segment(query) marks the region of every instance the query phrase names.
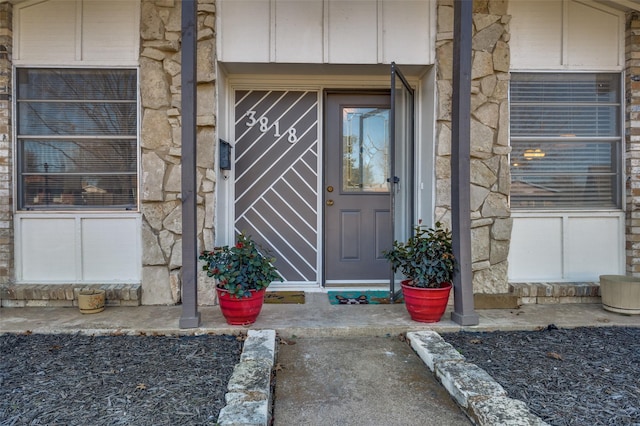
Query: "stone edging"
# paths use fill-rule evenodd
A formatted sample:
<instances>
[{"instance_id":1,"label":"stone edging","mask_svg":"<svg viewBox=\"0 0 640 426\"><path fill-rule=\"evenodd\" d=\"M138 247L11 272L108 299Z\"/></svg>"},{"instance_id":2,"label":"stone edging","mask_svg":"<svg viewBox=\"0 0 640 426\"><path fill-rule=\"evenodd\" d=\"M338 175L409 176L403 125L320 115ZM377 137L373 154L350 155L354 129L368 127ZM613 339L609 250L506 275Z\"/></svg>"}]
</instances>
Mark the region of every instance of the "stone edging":
<instances>
[{"instance_id":1,"label":"stone edging","mask_svg":"<svg viewBox=\"0 0 640 426\"><path fill-rule=\"evenodd\" d=\"M276 335L275 330L249 330L247 338L244 343L240 361L235 367L229 382L225 397L226 405L220 412L218 419L218 425L254 425L267 426L270 420L271 396L271 377L276 355Z\"/></svg>"},{"instance_id":2,"label":"stone edging","mask_svg":"<svg viewBox=\"0 0 640 426\"><path fill-rule=\"evenodd\" d=\"M483 426L500 424L519 425L534 425L539 426L548 425L538 417L531 413L524 402L507 397L504 388L498 383L484 370L474 364L466 362L464 356L458 352L437 333L432 331L407 332L407 338L410 342L412 347L428 367L475 424Z\"/></svg>"}]
</instances>

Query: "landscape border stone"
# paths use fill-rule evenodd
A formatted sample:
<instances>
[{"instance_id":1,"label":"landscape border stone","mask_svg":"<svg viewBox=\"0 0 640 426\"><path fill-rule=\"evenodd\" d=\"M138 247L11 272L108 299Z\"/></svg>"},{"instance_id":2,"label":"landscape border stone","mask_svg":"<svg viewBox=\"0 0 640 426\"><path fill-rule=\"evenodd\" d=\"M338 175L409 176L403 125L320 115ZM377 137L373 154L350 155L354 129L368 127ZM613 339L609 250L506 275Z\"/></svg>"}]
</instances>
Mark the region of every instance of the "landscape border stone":
<instances>
[{"instance_id":1,"label":"landscape border stone","mask_svg":"<svg viewBox=\"0 0 640 426\"><path fill-rule=\"evenodd\" d=\"M484 370L474 364L466 362L464 357L450 344L445 341L436 331L407 332L406 336L414 350L459 405L463 408L470 419L477 425L484 426L500 424L507 424L517 426L540 426L547 424L531 412L523 401L507 397L504 388L498 383Z\"/></svg>"},{"instance_id":2,"label":"landscape border stone","mask_svg":"<svg viewBox=\"0 0 640 426\"><path fill-rule=\"evenodd\" d=\"M220 412L217 423L222 426L238 425L251 426L267 426L270 422L270 413L272 399L271 390L271 379L276 357L276 330L249 330L243 348L239 363L235 367L227 387L228 391L225 397L226 406Z\"/></svg>"},{"instance_id":3,"label":"landscape border stone","mask_svg":"<svg viewBox=\"0 0 640 426\"><path fill-rule=\"evenodd\" d=\"M474 364L465 362L446 361L436 364L435 373L437 378L449 392L459 405L466 409L469 408L470 402L476 399L484 399L491 397L506 396L506 392L503 387L499 384L483 369Z\"/></svg>"},{"instance_id":4,"label":"landscape border stone","mask_svg":"<svg viewBox=\"0 0 640 426\"><path fill-rule=\"evenodd\" d=\"M504 396L497 396L484 399L470 401L469 412L471 418L476 424L485 425L535 426L548 425L538 417L531 413L526 404L522 401Z\"/></svg>"},{"instance_id":5,"label":"landscape border stone","mask_svg":"<svg viewBox=\"0 0 640 426\"><path fill-rule=\"evenodd\" d=\"M445 361L465 361L464 356L457 351L437 333L432 331L426 331L422 332L408 332L406 337L410 340L411 346L431 371L435 371L435 365Z\"/></svg>"}]
</instances>

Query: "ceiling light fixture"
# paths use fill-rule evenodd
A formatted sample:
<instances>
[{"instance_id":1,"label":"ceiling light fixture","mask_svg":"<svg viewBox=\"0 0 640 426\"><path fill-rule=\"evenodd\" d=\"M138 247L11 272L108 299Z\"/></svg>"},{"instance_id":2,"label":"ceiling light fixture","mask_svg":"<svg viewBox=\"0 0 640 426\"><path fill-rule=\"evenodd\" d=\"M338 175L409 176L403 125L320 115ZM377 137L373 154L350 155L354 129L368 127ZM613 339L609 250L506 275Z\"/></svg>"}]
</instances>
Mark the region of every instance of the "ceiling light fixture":
<instances>
[{"instance_id":1,"label":"ceiling light fixture","mask_svg":"<svg viewBox=\"0 0 640 426\"><path fill-rule=\"evenodd\" d=\"M530 160L536 158L541 158L545 157L545 153L540 149L529 149L525 150L523 155L525 159Z\"/></svg>"}]
</instances>

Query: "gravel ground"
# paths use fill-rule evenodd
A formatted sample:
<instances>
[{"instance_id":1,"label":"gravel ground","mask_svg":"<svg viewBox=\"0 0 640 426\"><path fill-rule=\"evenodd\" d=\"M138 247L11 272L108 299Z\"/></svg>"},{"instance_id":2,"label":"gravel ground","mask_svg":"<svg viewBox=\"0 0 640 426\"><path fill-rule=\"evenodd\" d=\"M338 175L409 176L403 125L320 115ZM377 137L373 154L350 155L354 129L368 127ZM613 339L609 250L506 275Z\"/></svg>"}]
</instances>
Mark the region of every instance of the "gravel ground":
<instances>
[{"instance_id":1,"label":"gravel ground","mask_svg":"<svg viewBox=\"0 0 640 426\"><path fill-rule=\"evenodd\" d=\"M158 336L120 336L50 335L0 335L0 425L215 425L220 410L224 407L224 394L234 366L239 360L243 343L234 336L215 336L211 335L184 337Z\"/></svg>"},{"instance_id":2,"label":"gravel ground","mask_svg":"<svg viewBox=\"0 0 640 426\"><path fill-rule=\"evenodd\" d=\"M543 330L530 332L466 332L442 334L443 338L465 356L467 360L486 370L492 377L504 387L509 397L524 401L532 412L551 425L640 425L640 328L617 327L562 329L550 325Z\"/></svg>"},{"instance_id":3,"label":"gravel ground","mask_svg":"<svg viewBox=\"0 0 640 426\"><path fill-rule=\"evenodd\" d=\"M242 350L242 342L234 336L205 336L183 337L161 336L105 336L20 334L0 336L0 425L214 425L222 407L228 381ZM443 338L450 343L470 361L483 368L503 386L510 397L524 401L534 413L551 425L640 425L640 328L617 327L560 329L551 325L543 330L532 332L466 332L443 334Z\"/></svg>"}]
</instances>

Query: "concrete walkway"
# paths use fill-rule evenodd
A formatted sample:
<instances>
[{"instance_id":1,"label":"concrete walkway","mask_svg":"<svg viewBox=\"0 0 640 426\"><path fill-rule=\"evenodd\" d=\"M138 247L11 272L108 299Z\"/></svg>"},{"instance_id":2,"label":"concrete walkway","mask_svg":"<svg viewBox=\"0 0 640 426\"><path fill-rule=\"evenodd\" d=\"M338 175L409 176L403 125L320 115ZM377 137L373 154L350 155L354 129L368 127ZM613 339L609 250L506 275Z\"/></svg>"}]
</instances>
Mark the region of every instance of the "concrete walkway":
<instances>
[{"instance_id":1,"label":"concrete walkway","mask_svg":"<svg viewBox=\"0 0 640 426\"><path fill-rule=\"evenodd\" d=\"M264 341L249 342L250 353L243 355L244 364L233 377L228 398L229 416L219 424L268 424L268 408L272 393L268 384L272 365L276 371L274 421L275 425L355 425L470 424L463 411L469 414L468 395L477 395L476 385L489 388L497 404L476 406L476 424L495 424L495 415L512 408L524 410L516 401L505 399L488 377L478 377L472 365L456 364L454 370L441 369L435 381L437 362L447 363L455 355L442 346L437 333L455 332L464 328L451 321L450 312L437 324L422 324L411 321L403 305L330 305L324 293L310 293L304 305L266 304L255 325L247 327L227 325L217 306L201 308L202 326L196 329L181 330L178 326L182 308L177 306L109 307L103 313L84 315L74 308L0 308L0 332L67 333L106 334L116 332L124 334L197 334L210 333L223 334L258 333ZM600 326L640 326L640 317L620 315L603 310L600 304L557 304L553 305L525 305L518 309L478 310L481 324L463 329L478 331L511 330L533 330L553 324L559 327ZM249 423L242 415L242 407L260 407L258 414L252 411ZM408 332L414 351L397 337ZM541 424L534 420L513 424ZM256 391L252 386L259 382L262 387ZM275 343L276 333L280 338L280 346Z\"/></svg>"},{"instance_id":2,"label":"concrete walkway","mask_svg":"<svg viewBox=\"0 0 640 426\"><path fill-rule=\"evenodd\" d=\"M407 426L428 424L454 426L471 424L469 420L408 344L395 337L353 338L339 337L294 339L290 345L281 345L279 349L275 392L274 425L403 425Z\"/></svg>"}]
</instances>

